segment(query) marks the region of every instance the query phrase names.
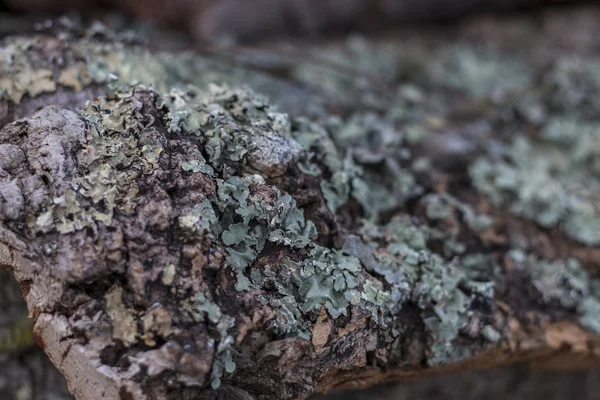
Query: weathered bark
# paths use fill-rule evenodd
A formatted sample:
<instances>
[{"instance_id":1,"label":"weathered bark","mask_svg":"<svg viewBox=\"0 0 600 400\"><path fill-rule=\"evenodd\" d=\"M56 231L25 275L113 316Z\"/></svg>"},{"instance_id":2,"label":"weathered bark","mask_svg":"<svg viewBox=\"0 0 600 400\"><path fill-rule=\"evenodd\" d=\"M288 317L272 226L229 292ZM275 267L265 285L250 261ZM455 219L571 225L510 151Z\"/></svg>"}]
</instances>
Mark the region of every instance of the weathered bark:
<instances>
[{"instance_id":1,"label":"weathered bark","mask_svg":"<svg viewBox=\"0 0 600 400\"><path fill-rule=\"evenodd\" d=\"M227 58L147 52L100 28L4 39L0 91L6 126L0 132L0 266L13 272L24 292L38 342L67 379L71 392L79 399L124 398L171 398L292 399L340 388L361 387L428 374L518 363L554 368L587 368L599 366L600 305L598 298L600 174L596 115L600 104L600 69L593 63L599 50L592 9L576 16L568 35L555 33L564 17L547 15L541 24L525 19L500 23L481 21L452 32L400 36L405 49L386 41L367 43L356 40L309 51L335 56L331 63L254 57L241 66ZM54 103L16 122L17 110L33 110L40 95ZM276 109L255 92L267 93ZM349 66L336 72L331 64Z\"/></svg>"}]
</instances>

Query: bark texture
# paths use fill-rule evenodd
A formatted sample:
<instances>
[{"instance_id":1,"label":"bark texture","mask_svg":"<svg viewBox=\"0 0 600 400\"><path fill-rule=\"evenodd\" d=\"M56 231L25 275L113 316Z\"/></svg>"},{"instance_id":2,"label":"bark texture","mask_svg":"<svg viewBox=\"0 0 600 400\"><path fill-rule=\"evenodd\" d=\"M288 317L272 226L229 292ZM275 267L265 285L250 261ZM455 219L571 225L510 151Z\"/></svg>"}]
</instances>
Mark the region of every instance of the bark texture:
<instances>
[{"instance_id":1,"label":"bark texture","mask_svg":"<svg viewBox=\"0 0 600 400\"><path fill-rule=\"evenodd\" d=\"M563 369L598 367L600 347L600 235L600 161L597 113L600 102L599 38L594 33L597 8L566 16L549 14L536 21L525 18L509 21L481 20L450 31L407 33L375 42L355 37L343 43L298 50L292 63L283 48L243 55L151 52L97 24L83 30L63 21L36 35L4 38L0 60L0 109L4 126L0 132L0 265L14 274L24 293L38 343L66 378L77 399L161 399L166 398L295 399L343 388L355 388L430 374L519 363Z\"/></svg>"}]
</instances>

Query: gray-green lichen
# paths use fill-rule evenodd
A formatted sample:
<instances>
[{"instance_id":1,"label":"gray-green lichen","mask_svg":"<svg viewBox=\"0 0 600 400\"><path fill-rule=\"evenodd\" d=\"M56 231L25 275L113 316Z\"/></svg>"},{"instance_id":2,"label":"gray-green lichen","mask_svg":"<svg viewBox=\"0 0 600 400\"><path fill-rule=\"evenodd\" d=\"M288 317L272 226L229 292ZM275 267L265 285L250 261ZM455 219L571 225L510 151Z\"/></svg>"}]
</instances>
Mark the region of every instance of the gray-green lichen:
<instances>
[{"instance_id":1,"label":"gray-green lichen","mask_svg":"<svg viewBox=\"0 0 600 400\"><path fill-rule=\"evenodd\" d=\"M446 48L437 56L432 68L432 78L439 83L468 91L474 96L494 96L512 91L518 91L529 85L531 78L531 72L521 60L493 50L479 49L468 46L459 45L452 47Z\"/></svg>"},{"instance_id":2,"label":"gray-green lichen","mask_svg":"<svg viewBox=\"0 0 600 400\"><path fill-rule=\"evenodd\" d=\"M211 183L215 191L201 194L177 216L173 230L181 229L182 237L173 239L195 244L214 261L209 267L198 260L197 270L219 269L219 277L231 278L240 298L255 298L276 313L269 315L268 330L277 336L309 339L318 313L326 314L340 323L355 317L358 307L386 330L404 307L416 307L429 339L427 364L457 361L473 352L474 343L494 344L506 339L506 331L480 305L493 308L496 283L503 278L496 259L483 248L472 251L456 232L444 228L444 223L460 223L478 234L492 225L492 219L447 193L423 194L414 176L431 172L433 163L425 156L415 160L408 149L430 134L431 126L444 127L444 120L426 115L441 106L417 83L403 83L381 113L365 107L340 117L317 112L318 117L287 116L248 87L237 88L239 80L259 89L262 82L189 54L154 54L123 44L109 44L86 37L72 45L78 61L50 76L40 75L41 88L33 87L31 75L40 71L19 60L17 87L4 84L2 95L17 103L25 95L34 96L51 87L46 80L58 77L57 84L79 91L91 84L110 86L111 96L90 102L81 114L87 126L76 147L78 174L67 189L48 199L41 212L28 218L31 234L72 233L88 228L95 232L100 224L111 226L116 216L136 213L140 178L164 169ZM549 119L535 139L520 136L470 166L474 186L493 201L548 227L558 224L566 234L586 244L598 245L598 130L595 124L572 118ZM441 52L427 72L433 80L478 97L519 90L531 82L527 68L511 59L474 49L460 48L457 55ZM575 261L548 261L514 252L510 256L528 272L543 304L577 310L582 327L600 333L600 302L589 278ZM237 324L218 295L198 284L176 301L188 316L186 323L206 324L219 337L206 339L214 353L210 375L213 388L240 366L233 335ZM361 229L340 232L344 245L337 249L319 244L315 226L292 196L278 185L289 172L310 176L335 220L353 200L362 207L363 217L351 222ZM116 334L129 347L141 337L148 346L155 345L153 329L144 327L144 336L138 335L120 295L111 292L107 300L114 321L124 315ZM175 298L188 270L175 259L160 263L156 278ZM397 74L397 54L390 48L373 50L386 76ZM332 71L324 91L348 93L344 86L347 79ZM150 97L158 112L142 118L136 90ZM424 212L420 217L407 215L406 199L415 200ZM361 99L369 105L381 105L381 98L366 90ZM303 65L295 74L314 83L311 70ZM371 46L360 41L349 44L361 55ZM175 164L157 166L172 156ZM368 70L372 60L360 56Z\"/></svg>"},{"instance_id":3,"label":"gray-green lichen","mask_svg":"<svg viewBox=\"0 0 600 400\"><path fill-rule=\"evenodd\" d=\"M321 123L312 122L302 118L294 119L292 134L308 153L304 163L309 171L320 171L319 165L325 167L332 177L321 182L321 189L331 211L335 212L352 197L363 207L366 214L371 215L397 207L403 203L405 199L418 193L420 189L416 184L413 176L405 166L411 154L403 144L402 134L394 128L391 122L375 114L354 114L345 121L337 117L332 117Z\"/></svg>"},{"instance_id":4,"label":"gray-green lichen","mask_svg":"<svg viewBox=\"0 0 600 400\"><path fill-rule=\"evenodd\" d=\"M196 159L183 165L184 170L216 177L218 195L211 199L210 215L216 212L219 216L205 218L199 212L196 219L212 221L202 228L218 238L228 253L227 261L237 270L237 290L251 290L264 287L275 287L281 297L261 297L281 313L275 328L282 335L308 335L302 314L319 311L323 303L333 319L346 314L350 305L360 306L370 311L376 320L384 322L407 301L416 302L423 311L423 317L434 340L432 364L461 356L461 350L451 344L470 317L469 303L476 296L493 297L493 283L472 282L464 271L464 266L445 260L428 249L427 240L444 234L434 229L416 227L406 219L394 219L383 234L376 225L370 225L377 233L371 236L349 238L342 251L331 250L315 244L316 232L311 220L307 222L290 195L266 184L261 175L252 174L243 167L251 156L255 161L252 165L275 165L283 172L292 160L300 161L311 171L328 170L332 179L322 181L321 189L330 209L334 212L352 196L362 205L368 215L396 207L415 190L414 177L401 166L411 158L402 143L402 135L382 119L373 115L355 115L346 122L335 118L322 124L299 118L288 122L287 116L271 112L265 100L248 92L231 91L227 88L213 86L208 93L190 92L171 92L166 100L159 100L157 104L167 111L171 131L196 135L204 146L205 158L196 150ZM268 242L309 251L304 260L285 259L278 268L268 265L259 270L252 267ZM460 210L465 220L481 229L489 222L448 196L443 201ZM253 145L258 138L266 138L278 147L278 153L264 162L264 153L255 152ZM362 273L362 265L371 273L385 277L386 288ZM376 238L390 241L385 252L374 255ZM267 177L280 175L269 168L255 168ZM448 255L461 253L459 242L448 248ZM296 150L298 141L305 150Z\"/></svg>"},{"instance_id":5,"label":"gray-green lichen","mask_svg":"<svg viewBox=\"0 0 600 400\"><path fill-rule=\"evenodd\" d=\"M154 52L135 44L128 35L115 32L96 21L85 30L65 17L55 22L60 35L33 35L29 37L6 37L0 44L0 99L19 104L25 96L33 98L45 93L56 92L60 87L76 92L91 88L99 92L110 91L110 86L116 79L128 85L145 85L161 92L176 91L186 91L190 83L199 87L205 87L213 83L227 83L236 87L246 85L277 98L279 102L295 109L305 108L306 93L283 81L276 82L270 77L250 69L208 56L203 56L190 52ZM320 100L314 97L311 101L317 111L321 109ZM295 90L299 96L281 96Z\"/></svg>"},{"instance_id":6,"label":"gray-green lichen","mask_svg":"<svg viewBox=\"0 0 600 400\"><path fill-rule=\"evenodd\" d=\"M323 303L333 318L346 313L350 304L360 305L376 314L388 295L371 281L360 276L361 268L360 261L352 256L316 245L317 231L312 221L307 221L291 196L276 187L267 184L264 177L280 176L292 162L307 155L292 136L297 136L298 129L293 130L287 115L272 112L265 99L247 90L232 90L226 87L211 86L207 92L200 92L196 89L191 93L172 92L157 99L157 105L168 112L169 130L198 137L207 158L195 149L196 159L183 165L182 169L191 173L204 173L216 180L218 194L202 205L202 209L180 218L180 223L208 233L219 239L228 254L227 261L237 272L237 290L250 290L272 284L284 298L272 300L283 314L280 330L282 334L302 334L304 328L297 325L303 312L318 311ZM281 273L273 273L268 265L262 273L252 267L267 243L308 250L307 259L299 261L288 259L283 262ZM331 165L337 165L337 154L331 153ZM334 151L333 143L324 143ZM253 174L254 170L260 171L263 175ZM206 225L198 226L203 220Z\"/></svg>"},{"instance_id":7,"label":"gray-green lichen","mask_svg":"<svg viewBox=\"0 0 600 400\"><path fill-rule=\"evenodd\" d=\"M470 174L474 186L495 204L507 206L512 211L536 222L547 229L558 224L566 235L584 244L592 246L600 243L600 176L597 171L597 164L600 153L600 130L593 124L565 119L550 119L543 128L541 138L537 140L517 135L510 144L501 148L502 159L481 158L470 167Z\"/></svg>"},{"instance_id":8,"label":"gray-green lichen","mask_svg":"<svg viewBox=\"0 0 600 400\"><path fill-rule=\"evenodd\" d=\"M55 231L66 233L77 231L88 227L95 231L97 222L110 226L115 210L129 215L133 213L138 190L136 180L143 174L150 174L157 166L158 158L162 150L156 129L152 127L142 129L139 121L134 115L136 108L133 99L133 89L112 99L102 98L88 103L82 114L88 123L85 137L81 139L77 152L77 160L81 174L72 180L71 186L58 196L48 200L42 213L36 216L30 215L27 223L33 234Z\"/></svg>"},{"instance_id":9,"label":"gray-green lichen","mask_svg":"<svg viewBox=\"0 0 600 400\"><path fill-rule=\"evenodd\" d=\"M209 85L208 91L199 91L191 87L185 92L173 89L168 96L162 97L164 103L158 105L168 110L170 122L169 129L173 132L183 131L195 134L202 138L210 164L223 172L226 176L232 173L229 169L232 163L242 164L251 171L262 173L266 178L282 175L289 164L298 159L301 149L299 145L291 139L288 115L272 111L265 97L240 89L233 90L225 86ZM188 164L184 168L190 168L193 166Z\"/></svg>"},{"instance_id":10,"label":"gray-green lichen","mask_svg":"<svg viewBox=\"0 0 600 400\"><path fill-rule=\"evenodd\" d=\"M425 225L420 226L413 223L408 216L395 216L388 224L383 226L365 222L361 230L362 242L357 238L349 237L344 246L345 251L360 258L367 270L376 275L383 277L390 288L390 295L384 305L394 313L405 303L410 302L418 306L428 331L433 340L431 357L428 362L432 364L445 363L459 359L469 354L469 350L452 344L475 312L471 308L471 303L478 297L487 298L490 302L494 295L494 282L480 280L472 265L458 258L452 258L450 262L428 248L428 242L440 232ZM488 338L489 328L480 335ZM482 259L481 264L490 262Z\"/></svg>"},{"instance_id":11,"label":"gray-green lichen","mask_svg":"<svg viewBox=\"0 0 600 400\"><path fill-rule=\"evenodd\" d=\"M220 307L206 298L203 293L197 293L194 299L194 304L188 307L192 310L194 319L199 322L207 318L211 323L215 325L220 336L220 340L215 353L215 359L213 363L211 377L212 377L211 386L214 390L221 386L221 379L225 372L230 373L235 372L236 364L233 358L236 353L232 346L234 342L234 338L227 333L234 325L235 320L231 317L222 313Z\"/></svg>"},{"instance_id":12,"label":"gray-green lichen","mask_svg":"<svg viewBox=\"0 0 600 400\"><path fill-rule=\"evenodd\" d=\"M575 259L557 260L550 261L541 259L535 255L527 254L520 250L513 250L508 254L518 268L526 270L530 274L532 284L539 293L544 304L558 306L564 309L574 310L578 311L580 324L585 328L595 333L600 333L600 328L598 324L600 320L599 283L597 279L591 279L587 272L583 269L579 261Z\"/></svg>"},{"instance_id":13,"label":"gray-green lichen","mask_svg":"<svg viewBox=\"0 0 600 400\"><path fill-rule=\"evenodd\" d=\"M277 278L278 282L274 282L280 292L286 296L291 295L295 298L303 312L319 310L324 303L331 317L336 318L342 314L346 315L349 304L362 305L373 312L377 316L377 306L381 306L388 295L384 291L376 288L371 280L362 281L360 276L361 266L359 259L353 256L344 254L342 252L328 249L314 245L309 254L309 258L299 264L287 259L284 268ZM358 285L362 282L362 290Z\"/></svg>"},{"instance_id":14,"label":"gray-green lichen","mask_svg":"<svg viewBox=\"0 0 600 400\"><path fill-rule=\"evenodd\" d=\"M36 41L29 39L18 38L13 40L10 44L0 47L0 99L8 99L15 103L19 103L26 94L32 97L38 96L40 93L52 92L56 90L56 84L53 79L53 73L51 69L42 67L36 68L28 59L27 55L29 50L36 45Z\"/></svg>"}]
</instances>

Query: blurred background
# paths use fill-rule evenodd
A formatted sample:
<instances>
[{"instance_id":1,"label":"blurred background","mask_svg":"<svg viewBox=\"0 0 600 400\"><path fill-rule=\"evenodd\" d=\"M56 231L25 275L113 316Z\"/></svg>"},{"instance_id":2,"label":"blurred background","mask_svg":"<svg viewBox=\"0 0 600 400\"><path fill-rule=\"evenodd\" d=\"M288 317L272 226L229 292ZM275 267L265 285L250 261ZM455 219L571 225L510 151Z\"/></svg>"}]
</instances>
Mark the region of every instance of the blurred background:
<instances>
[{"instance_id":1,"label":"blurred background","mask_svg":"<svg viewBox=\"0 0 600 400\"><path fill-rule=\"evenodd\" d=\"M399 26L448 23L462 17L485 12L490 13L529 12L552 6L571 6L575 3L593 2L582 0L85 0L0 0L0 8L10 12L60 14L76 11L87 17L100 18L114 17L116 12L123 16L149 22L185 33L197 43L231 43L266 42L274 39L289 38L320 38L352 32L376 33Z\"/></svg>"}]
</instances>

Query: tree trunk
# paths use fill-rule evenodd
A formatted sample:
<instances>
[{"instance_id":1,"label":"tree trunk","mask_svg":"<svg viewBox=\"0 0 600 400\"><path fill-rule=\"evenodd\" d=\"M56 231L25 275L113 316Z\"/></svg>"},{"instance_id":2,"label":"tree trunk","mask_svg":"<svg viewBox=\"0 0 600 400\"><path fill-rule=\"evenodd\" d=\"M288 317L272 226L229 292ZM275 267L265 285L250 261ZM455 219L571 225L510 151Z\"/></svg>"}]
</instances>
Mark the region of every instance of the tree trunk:
<instances>
[{"instance_id":1,"label":"tree trunk","mask_svg":"<svg viewBox=\"0 0 600 400\"><path fill-rule=\"evenodd\" d=\"M508 20L480 19L446 30L401 33L374 41L358 38L313 48L273 48L262 52L201 55L190 52L152 52L98 24L83 30L64 20L37 34L5 38L0 49L0 197L0 265L13 273L21 286L34 326L35 339L67 380L70 390L79 399L173 399L177 398L298 399L335 389L364 387L418 376L519 363L561 369L598 367L600 350L600 160L597 111L600 105L599 38L595 34L597 7L577 12Z\"/></svg>"}]
</instances>

